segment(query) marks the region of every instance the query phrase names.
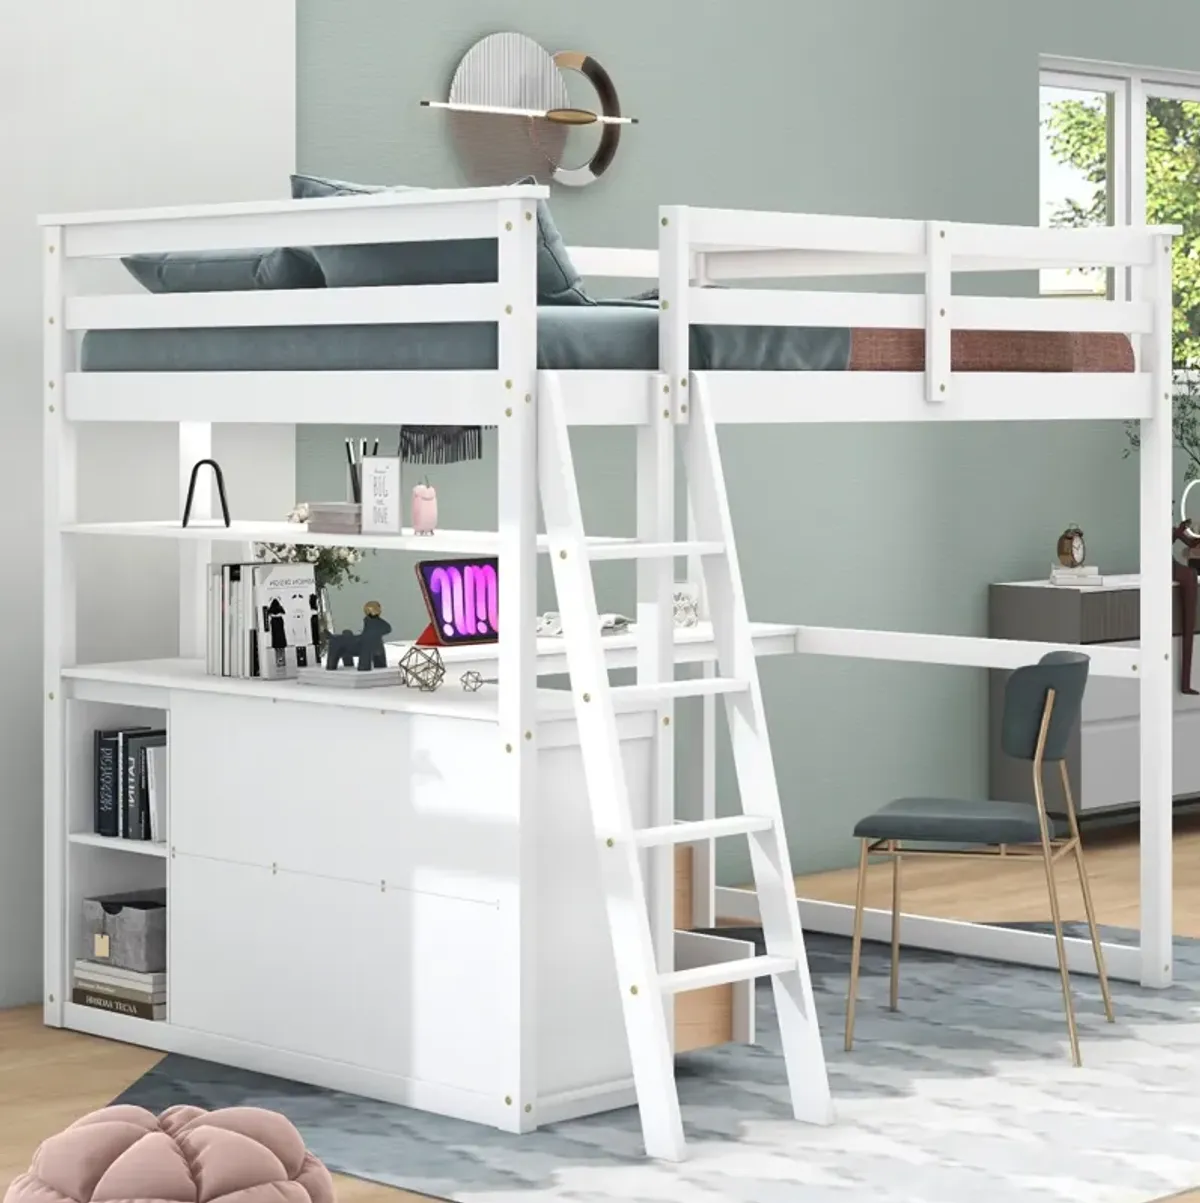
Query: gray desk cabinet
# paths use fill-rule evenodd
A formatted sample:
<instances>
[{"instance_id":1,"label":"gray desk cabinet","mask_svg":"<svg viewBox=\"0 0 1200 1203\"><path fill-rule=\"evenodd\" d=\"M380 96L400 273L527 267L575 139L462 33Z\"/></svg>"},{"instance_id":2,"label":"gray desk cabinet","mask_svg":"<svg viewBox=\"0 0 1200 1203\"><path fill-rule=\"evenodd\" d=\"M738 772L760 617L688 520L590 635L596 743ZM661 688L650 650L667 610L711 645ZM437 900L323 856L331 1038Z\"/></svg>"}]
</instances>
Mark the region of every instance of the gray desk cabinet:
<instances>
[{"instance_id":1,"label":"gray desk cabinet","mask_svg":"<svg viewBox=\"0 0 1200 1203\"><path fill-rule=\"evenodd\" d=\"M1001 583L989 586L988 632L991 637L1065 644L1123 646L1136 649L1139 636L1139 595L1136 578L1118 578L1117 582L1094 588L1054 586L1045 581ZM1139 784L1138 681L1090 677L1080 725L1069 751L1068 765L1080 812L1114 811L1137 804ZM989 790L992 798L1033 800L1030 765L1003 755L998 738L1007 672L993 670L989 675ZM1200 796L1200 698L1175 694L1174 791L1177 799ZM1057 772L1046 772L1047 804L1052 813L1063 814L1063 804ZM1175 607L1175 676L1177 681L1182 622L1177 595ZM1194 683L1200 689L1200 650L1195 651Z\"/></svg>"}]
</instances>

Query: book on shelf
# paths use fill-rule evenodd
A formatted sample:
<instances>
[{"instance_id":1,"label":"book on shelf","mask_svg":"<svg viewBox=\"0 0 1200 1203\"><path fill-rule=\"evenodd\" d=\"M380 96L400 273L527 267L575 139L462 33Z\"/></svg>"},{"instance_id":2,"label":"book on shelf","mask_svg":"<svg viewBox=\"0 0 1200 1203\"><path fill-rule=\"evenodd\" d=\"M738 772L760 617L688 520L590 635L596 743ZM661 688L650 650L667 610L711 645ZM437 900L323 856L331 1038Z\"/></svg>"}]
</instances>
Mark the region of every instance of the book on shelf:
<instances>
[{"instance_id":1,"label":"book on shelf","mask_svg":"<svg viewBox=\"0 0 1200 1203\"><path fill-rule=\"evenodd\" d=\"M315 666L318 662L319 614L315 568L310 564L250 563L210 564L206 650L206 668L209 674L244 679L260 678L272 680L295 679L300 668Z\"/></svg>"},{"instance_id":2,"label":"book on shelf","mask_svg":"<svg viewBox=\"0 0 1200 1203\"><path fill-rule=\"evenodd\" d=\"M166 1004L166 972L147 973L123 969L82 959L75 961L71 1000L78 1005L149 1020L161 1020L165 1018Z\"/></svg>"},{"instance_id":3,"label":"book on shelf","mask_svg":"<svg viewBox=\"0 0 1200 1203\"><path fill-rule=\"evenodd\" d=\"M116 729L98 730L94 732L94 832L104 837L151 840L145 754L148 748L163 747L164 771L166 731L139 725Z\"/></svg>"}]
</instances>

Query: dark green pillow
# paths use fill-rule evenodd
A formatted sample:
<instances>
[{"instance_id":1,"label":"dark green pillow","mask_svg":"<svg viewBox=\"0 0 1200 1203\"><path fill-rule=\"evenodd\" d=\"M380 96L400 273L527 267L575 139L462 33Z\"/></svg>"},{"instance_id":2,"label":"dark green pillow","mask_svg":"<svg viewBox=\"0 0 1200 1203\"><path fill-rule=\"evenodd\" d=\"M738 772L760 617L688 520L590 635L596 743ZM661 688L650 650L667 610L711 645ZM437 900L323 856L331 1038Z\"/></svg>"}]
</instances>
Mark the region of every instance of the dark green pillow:
<instances>
[{"instance_id":1,"label":"dark green pillow","mask_svg":"<svg viewBox=\"0 0 1200 1203\"><path fill-rule=\"evenodd\" d=\"M311 248L311 255L321 268L327 286L411 285L494 282L498 275L498 246L495 238L436 242L418 242ZM538 258L537 301L542 304L592 304L582 287L582 279L574 268L545 202L538 202ZM298 174L291 177L293 199L417 190L406 186L383 187ZM518 183L535 183L531 177Z\"/></svg>"},{"instance_id":2,"label":"dark green pillow","mask_svg":"<svg viewBox=\"0 0 1200 1203\"><path fill-rule=\"evenodd\" d=\"M123 264L140 284L152 293L174 293L314 288L323 287L324 280L317 265L305 252L288 248L201 252L176 252L131 255L122 259Z\"/></svg>"}]
</instances>

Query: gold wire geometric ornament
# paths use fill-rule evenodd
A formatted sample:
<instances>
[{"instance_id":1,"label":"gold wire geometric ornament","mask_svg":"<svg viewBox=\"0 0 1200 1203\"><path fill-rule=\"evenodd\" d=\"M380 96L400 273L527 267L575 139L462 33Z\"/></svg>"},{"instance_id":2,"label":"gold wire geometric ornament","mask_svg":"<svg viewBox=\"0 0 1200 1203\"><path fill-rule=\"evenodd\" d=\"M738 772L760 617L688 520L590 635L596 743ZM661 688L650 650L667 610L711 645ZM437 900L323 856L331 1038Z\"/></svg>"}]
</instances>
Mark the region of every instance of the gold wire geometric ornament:
<instances>
[{"instance_id":1,"label":"gold wire geometric ornament","mask_svg":"<svg viewBox=\"0 0 1200 1203\"><path fill-rule=\"evenodd\" d=\"M552 182L581 187L596 180L611 164L619 144L622 127L637 124L637 119L623 114L612 78L598 61L586 53L566 50L553 55L523 33L503 32L487 36L470 48L454 73L447 101L421 100L422 106L447 111L454 141L471 182L479 185L512 183L516 179L532 176L542 183ZM600 135L586 162L572 167L563 162L570 128L597 125ZM599 103L594 110L571 103L565 72L578 73L592 85Z\"/></svg>"},{"instance_id":2,"label":"gold wire geometric ornament","mask_svg":"<svg viewBox=\"0 0 1200 1203\"><path fill-rule=\"evenodd\" d=\"M446 674L445 666L437 648L414 645L404 655L399 664L404 684L428 692L434 691L440 687Z\"/></svg>"},{"instance_id":3,"label":"gold wire geometric ornament","mask_svg":"<svg viewBox=\"0 0 1200 1203\"><path fill-rule=\"evenodd\" d=\"M469 670L462 675L460 680L464 690L468 692L477 692L482 688L483 680L481 673L473 670Z\"/></svg>"}]
</instances>

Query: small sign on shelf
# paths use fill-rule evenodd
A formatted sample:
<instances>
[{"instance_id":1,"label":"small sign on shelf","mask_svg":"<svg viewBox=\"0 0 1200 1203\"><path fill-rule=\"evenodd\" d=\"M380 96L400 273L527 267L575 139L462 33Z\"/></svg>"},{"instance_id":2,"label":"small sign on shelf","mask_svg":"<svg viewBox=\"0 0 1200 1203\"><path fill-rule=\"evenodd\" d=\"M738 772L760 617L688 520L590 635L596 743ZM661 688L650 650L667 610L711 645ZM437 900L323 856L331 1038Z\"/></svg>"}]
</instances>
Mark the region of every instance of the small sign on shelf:
<instances>
[{"instance_id":1,"label":"small sign on shelf","mask_svg":"<svg viewBox=\"0 0 1200 1203\"><path fill-rule=\"evenodd\" d=\"M399 457L368 456L361 461L362 481L362 506L361 529L364 534L402 534L403 510L401 494L401 461Z\"/></svg>"}]
</instances>

